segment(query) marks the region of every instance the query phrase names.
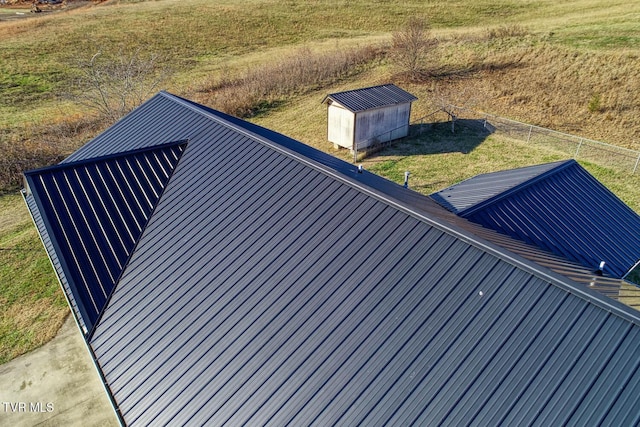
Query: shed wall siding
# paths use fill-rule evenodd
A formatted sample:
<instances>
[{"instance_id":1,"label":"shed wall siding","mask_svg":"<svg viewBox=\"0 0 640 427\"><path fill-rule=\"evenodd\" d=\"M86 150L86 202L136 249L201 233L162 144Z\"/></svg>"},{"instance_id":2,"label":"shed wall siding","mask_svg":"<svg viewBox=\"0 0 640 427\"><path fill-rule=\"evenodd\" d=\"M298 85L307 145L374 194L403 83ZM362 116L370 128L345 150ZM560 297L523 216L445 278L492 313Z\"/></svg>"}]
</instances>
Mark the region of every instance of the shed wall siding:
<instances>
[{"instance_id":1,"label":"shed wall siding","mask_svg":"<svg viewBox=\"0 0 640 427\"><path fill-rule=\"evenodd\" d=\"M408 134L410 109L410 104L408 103L378 109L361 112L356 115L355 138L358 148L364 148L380 142L385 142L403 137Z\"/></svg>"},{"instance_id":2,"label":"shed wall siding","mask_svg":"<svg viewBox=\"0 0 640 427\"><path fill-rule=\"evenodd\" d=\"M354 113L334 103L328 106L328 140L344 148L353 149L354 120Z\"/></svg>"}]
</instances>

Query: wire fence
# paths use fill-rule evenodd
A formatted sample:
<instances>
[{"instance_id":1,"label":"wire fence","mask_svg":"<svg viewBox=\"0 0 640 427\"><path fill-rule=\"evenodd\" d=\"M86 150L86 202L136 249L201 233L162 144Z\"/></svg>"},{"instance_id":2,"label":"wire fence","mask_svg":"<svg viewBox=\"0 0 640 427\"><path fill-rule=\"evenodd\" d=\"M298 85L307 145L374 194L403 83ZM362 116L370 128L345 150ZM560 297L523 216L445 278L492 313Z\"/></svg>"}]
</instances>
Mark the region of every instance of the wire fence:
<instances>
[{"instance_id":1,"label":"wire fence","mask_svg":"<svg viewBox=\"0 0 640 427\"><path fill-rule=\"evenodd\" d=\"M640 151L633 150L578 136L564 133L509 119L456 106L450 105L446 109L453 114L454 120L465 119L465 126L473 126L489 132L505 135L511 138L520 140L529 144L537 144L566 154L577 160L582 160L605 166L629 171L634 175L640 168Z\"/></svg>"},{"instance_id":2,"label":"wire fence","mask_svg":"<svg viewBox=\"0 0 640 427\"><path fill-rule=\"evenodd\" d=\"M535 144L564 153L577 160L587 161L607 167L611 167L628 171L635 175L640 169L640 151L625 148L520 122L502 117L448 104L445 108L433 112L411 122L409 137L416 137L432 127L438 114L451 121L452 132L459 123L479 131L499 134L531 144ZM402 128L396 128L368 140L359 142L354 145L353 156L355 162L390 145L399 140L391 138Z\"/></svg>"}]
</instances>

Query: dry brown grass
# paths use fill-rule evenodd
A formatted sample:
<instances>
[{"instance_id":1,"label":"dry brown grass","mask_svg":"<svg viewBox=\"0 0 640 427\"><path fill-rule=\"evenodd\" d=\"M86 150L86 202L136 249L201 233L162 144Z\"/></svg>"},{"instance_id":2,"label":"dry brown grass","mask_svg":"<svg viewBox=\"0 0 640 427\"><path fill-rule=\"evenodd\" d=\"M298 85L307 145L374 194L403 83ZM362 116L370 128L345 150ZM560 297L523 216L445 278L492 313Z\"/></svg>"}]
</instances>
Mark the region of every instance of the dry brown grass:
<instances>
[{"instance_id":1,"label":"dry brown grass","mask_svg":"<svg viewBox=\"0 0 640 427\"><path fill-rule=\"evenodd\" d=\"M530 122L543 126L586 135L590 138L610 142L631 149L640 149L640 127L637 118L640 107L640 69L637 65L639 57L634 54L617 52L578 52L556 46L532 47L525 51L517 68L501 70L483 75L496 108L509 113L511 117L525 118Z\"/></svg>"},{"instance_id":2,"label":"dry brown grass","mask_svg":"<svg viewBox=\"0 0 640 427\"><path fill-rule=\"evenodd\" d=\"M619 297L620 301L627 305L640 310L640 289L636 286L629 284L623 283L620 290Z\"/></svg>"},{"instance_id":3,"label":"dry brown grass","mask_svg":"<svg viewBox=\"0 0 640 427\"><path fill-rule=\"evenodd\" d=\"M636 119L640 113L640 69L637 64L640 59L640 51L581 50L552 43L520 26L504 26L485 31L451 35L440 43L438 64L419 84L401 79L398 81L431 101L425 111L447 102L552 129L640 151L640 122Z\"/></svg>"},{"instance_id":4,"label":"dry brown grass","mask_svg":"<svg viewBox=\"0 0 640 427\"><path fill-rule=\"evenodd\" d=\"M454 92L460 93L464 90L476 94L478 108L503 116L549 128L570 133L636 150L640 150L640 123L637 119L640 108L640 69L637 65L639 57L635 53L617 52L583 52L548 44L517 47L488 51L482 59L482 66L466 78L451 82Z\"/></svg>"},{"instance_id":5,"label":"dry brown grass","mask_svg":"<svg viewBox=\"0 0 640 427\"><path fill-rule=\"evenodd\" d=\"M54 118L51 122L30 125L23 128L18 132L6 132L3 136L3 131L0 130L0 149L3 153L0 157L0 192L15 191L22 183L22 173L25 171L58 163L81 145L88 138L94 135L106 126L106 121L90 116L75 115L71 116Z\"/></svg>"},{"instance_id":6,"label":"dry brown grass","mask_svg":"<svg viewBox=\"0 0 640 427\"><path fill-rule=\"evenodd\" d=\"M315 52L308 48L302 48L278 61L256 66L239 75L230 76L230 71L220 79L204 85L198 90L201 101L229 114L241 117L251 117L298 95L304 94L356 75L384 56L385 50L381 47L368 46L359 48L341 49L326 52Z\"/></svg>"}]
</instances>

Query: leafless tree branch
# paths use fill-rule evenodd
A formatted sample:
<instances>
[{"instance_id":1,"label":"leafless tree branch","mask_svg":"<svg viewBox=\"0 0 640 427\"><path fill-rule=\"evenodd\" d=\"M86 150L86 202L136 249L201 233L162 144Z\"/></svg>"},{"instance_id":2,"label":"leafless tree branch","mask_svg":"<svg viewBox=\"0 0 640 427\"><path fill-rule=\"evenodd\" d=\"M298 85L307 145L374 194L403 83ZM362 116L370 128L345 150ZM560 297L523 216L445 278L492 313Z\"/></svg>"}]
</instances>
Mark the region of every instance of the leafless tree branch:
<instances>
[{"instance_id":1,"label":"leafless tree branch","mask_svg":"<svg viewBox=\"0 0 640 427\"><path fill-rule=\"evenodd\" d=\"M95 111L106 119L113 122L117 120L142 103L157 90L168 75L167 69L160 64L159 56L155 54L144 54L140 48L130 52L121 50L115 55L109 57L101 51L94 54L89 61L78 63L79 75L75 82L73 94L73 100Z\"/></svg>"},{"instance_id":2,"label":"leafless tree branch","mask_svg":"<svg viewBox=\"0 0 640 427\"><path fill-rule=\"evenodd\" d=\"M423 18L414 17L409 19L405 27L401 30L393 33L392 38L392 58L399 69L409 77L414 80L420 79L426 72L429 67L427 61L431 52L437 47L437 40L431 34L430 26L427 20Z\"/></svg>"}]
</instances>

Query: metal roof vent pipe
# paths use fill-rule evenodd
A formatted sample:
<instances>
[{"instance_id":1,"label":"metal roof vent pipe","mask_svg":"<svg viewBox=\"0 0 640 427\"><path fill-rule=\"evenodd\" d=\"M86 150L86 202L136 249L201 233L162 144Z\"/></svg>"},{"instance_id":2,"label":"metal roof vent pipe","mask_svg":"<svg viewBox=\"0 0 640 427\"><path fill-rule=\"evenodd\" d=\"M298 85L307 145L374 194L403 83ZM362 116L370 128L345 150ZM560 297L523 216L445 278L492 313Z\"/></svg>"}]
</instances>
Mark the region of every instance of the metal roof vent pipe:
<instances>
[{"instance_id":1,"label":"metal roof vent pipe","mask_svg":"<svg viewBox=\"0 0 640 427\"><path fill-rule=\"evenodd\" d=\"M408 188L408 182L410 174L410 172L409 171L405 171L404 176L404 188Z\"/></svg>"},{"instance_id":2,"label":"metal roof vent pipe","mask_svg":"<svg viewBox=\"0 0 640 427\"><path fill-rule=\"evenodd\" d=\"M605 261L601 261L598 268L595 272L596 275L601 276L603 275L604 265L605 267Z\"/></svg>"}]
</instances>

